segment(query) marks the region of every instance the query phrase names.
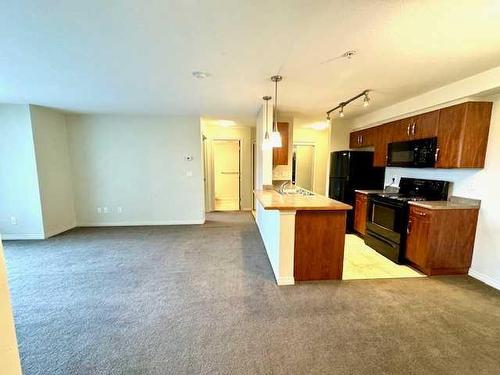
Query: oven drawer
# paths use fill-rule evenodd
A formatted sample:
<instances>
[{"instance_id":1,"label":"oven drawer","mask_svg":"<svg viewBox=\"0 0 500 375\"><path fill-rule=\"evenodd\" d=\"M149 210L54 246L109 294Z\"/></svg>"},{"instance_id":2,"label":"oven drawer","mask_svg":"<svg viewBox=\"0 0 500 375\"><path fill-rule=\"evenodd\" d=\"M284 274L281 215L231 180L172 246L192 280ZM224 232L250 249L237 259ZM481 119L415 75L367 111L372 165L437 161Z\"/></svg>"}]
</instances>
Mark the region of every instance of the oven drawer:
<instances>
[{"instance_id":1,"label":"oven drawer","mask_svg":"<svg viewBox=\"0 0 500 375\"><path fill-rule=\"evenodd\" d=\"M365 244L376 250L378 252L394 262L398 264L404 264L404 257L401 253L401 248L400 244L396 243L384 238L369 230L368 229L365 238Z\"/></svg>"}]
</instances>

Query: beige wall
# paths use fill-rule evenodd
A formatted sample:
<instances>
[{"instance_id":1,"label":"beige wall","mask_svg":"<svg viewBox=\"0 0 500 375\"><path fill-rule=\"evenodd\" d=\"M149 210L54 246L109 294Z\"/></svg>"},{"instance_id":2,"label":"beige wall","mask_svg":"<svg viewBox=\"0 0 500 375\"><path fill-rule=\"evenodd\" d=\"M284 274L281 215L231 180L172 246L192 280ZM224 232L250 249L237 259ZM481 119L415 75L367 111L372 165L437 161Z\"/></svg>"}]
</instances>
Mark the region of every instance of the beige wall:
<instances>
[{"instance_id":1,"label":"beige wall","mask_svg":"<svg viewBox=\"0 0 500 375\"><path fill-rule=\"evenodd\" d=\"M400 177L415 177L453 181L452 194L482 200L476 236L472 266L469 274L499 289L500 289L500 225L500 203L497 192L500 188L500 96L494 92L500 92L500 67L456 82L396 104L344 122L347 129L353 129L369 127L395 119L404 117L411 114L420 113L470 99L481 100L488 100L494 102L486 159L485 169L422 169L400 168L386 168L386 184L394 177L398 183ZM348 140L348 133L343 140L332 135L332 141L345 144Z\"/></svg>"},{"instance_id":2,"label":"beige wall","mask_svg":"<svg viewBox=\"0 0 500 375\"><path fill-rule=\"evenodd\" d=\"M66 117L72 167L77 225L149 225L192 224L204 222L204 202L200 123L198 117L186 117L123 115L70 115ZM188 155L192 157L191 161L185 159ZM96 209L101 208L101 213Z\"/></svg>"},{"instance_id":3,"label":"beige wall","mask_svg":"<svg viewBox=\"0 0 500 375\"><path fill-rule=\"evenodd\" d=\"M319 130L308 128L319 121L313 121L296 118L294 119L293 142L294 144L301 143L314 144L315 148L314 177L314 192L318 194L326 195L327 180L328 176L329 152L329 129Z\"/></svg>"},{"instance_id":4,"label":"beige wall","mask_svg":"<svg viewBox=\"0 0 500 375\"><path fill-rule=\"evenodd\" d=\"M30 109L36 158L42 208L45 237L49 237L74 227L76 222L71 171L71 165L69 153L65 114L51 109L30 105Z\"/></svg>"},{"instance_id":5,"label":"beige wall","mask_svg":"<svg viewBox=\"0 0 500 375\"><path fill-rule=\"evenodd\" d=\"M207 121L202 120L202 132L207 138L206 144L207 146L207 159L206 164L208 168L208 179L207 184L209 185L208 194L213 194L213 184L212 177L210 172L213 164L212 159L212 141L218 139L229 139L240 140L241 174L241 207L244 211L252 209L252 196L253 192L252 183L252 131L250 127L246 126L223 127L215 124L211 124ZM213 210L213 207L207 206L208 210Z\"/></svg>"},{"instance_id":6,"label":"beige wall","mask_svg":"<svg viewBox=\"0 0 500 375\"><path fill-rule=\"evenodd\" d=\"M20 359L17 344L16 335L8 287L6 270L1 239L0 236L0 373L7 375L14 375L21 374Z\"/></svg>"}]
</instances>

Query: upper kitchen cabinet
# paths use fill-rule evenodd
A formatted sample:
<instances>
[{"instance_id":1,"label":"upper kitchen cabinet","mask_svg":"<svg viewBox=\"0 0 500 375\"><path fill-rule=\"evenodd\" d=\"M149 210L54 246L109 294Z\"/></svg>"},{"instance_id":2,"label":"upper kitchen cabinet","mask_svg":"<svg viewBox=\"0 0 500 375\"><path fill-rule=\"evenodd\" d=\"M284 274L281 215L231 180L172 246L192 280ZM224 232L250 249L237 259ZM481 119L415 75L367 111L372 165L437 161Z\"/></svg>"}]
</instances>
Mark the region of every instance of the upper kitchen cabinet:
<instances>
[{"instance_id":1,"label":"upper kitchen cabinet","mask_svg":"<svg viewBox=\"0 0 500 375\"><path fill-rule=\"evenodd\" d=\"M373 128L366 129L357 131L350 133L350 148L359 148L363 147L374 146L376 133L375 133Z\"/></svg>"},{"instance_id":2,"label":"upper kitchen cabinet","mask_svg":"<svg viewBox=\"0 0 500 375\"><path fill-rule=\"evenodd\" d=\"M374 140L374 154L373 165L376 167L385 167L387 162L388 156L388 144L393 141L393 131L398 125L400 121L395 121L390 123L389 123L373 128Z\"/></svg>"},{"instance_id":3,"label":"upper kitchen cabinet","mask_svg":"<svg viewBox=\"0 0 500 375\"><path fill-rule=\"evenodd\" d=\"M437 136L437 132L439 115L439 110L430 112L402 119L394 123L392 130L392 142L406 141L408 140L429 138Z\"/></svg>"},{"instance_id":4,"label":"upper kitchen cabinet","mask_svg":"<svg viewBox=\"0 0 500 375\"><path fill-rule=\"evenodd\" d=\"M461 104L442 109L440 111L437 137L438 139L438 148L436 156L436 168L483 168L485 160L491 115L492 107L492 102L467 102Z\"/></svg>"},{"instance_id":5,"label":"upper kitchen cabinet","mask_svg":"<svg viewBox=\"0 0 500 375\"><path fill-rule=\"evenodd\" d=\"M273 165L288 165L289 147L289 124L284 122L278 122L278 129L281 137L282 143L282 147L277 148L273 148Z\"/></svg>"}]
</instances>

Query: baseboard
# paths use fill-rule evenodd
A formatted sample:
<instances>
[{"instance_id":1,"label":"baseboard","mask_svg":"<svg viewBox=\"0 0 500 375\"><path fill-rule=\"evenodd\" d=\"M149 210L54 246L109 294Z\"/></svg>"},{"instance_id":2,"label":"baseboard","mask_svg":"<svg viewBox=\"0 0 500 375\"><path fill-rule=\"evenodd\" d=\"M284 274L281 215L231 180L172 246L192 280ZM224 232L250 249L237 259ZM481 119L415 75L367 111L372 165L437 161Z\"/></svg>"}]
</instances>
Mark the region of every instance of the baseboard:
<instances>
[{"instance_id":1,"label":"baseboard","mask_svg":"<svg viewBox=\"0 0 500 375\"><path fill-rule=\"evenodd\" d=\"M76 227L76 223L71 223L73 224L63 226L58 228L54 230L49 231L45 233L45 238L47 239L54 236L67 231Z\"/></svg>"},{"instance_id":2,"label":"baseboard","mask_svg":"<svg viewBox=\"0 0 500 375\"><path fill-rule=\"evenodd\" d=\"M43 234L2 234L1 237L2 240L41 240L45 239L45 235Z\"/></svg>"},{"instance_id":3,"label":"baseboard","mask_svg":"<svg viewBox=\"0 0 500 375\"><path fill-rule=\"evenodd\" d=\"M78 222L76 226L81 227L95 227L118 226L151 226L174 225L199 225L205 223L205 219L193 219L191 220L179 220L157 221L131 221L109 222Z\"/></svg>"},{"instance_id":4,"label":"baseboard","mask_svg":"<svg viewBox=\"0 0 500 375\"><path fill-rule=\"evenodd\" d=\"M288 277L280 277L278 281L277 279L277 284L280 286L290 285L294 285L295 283L293 275Z\"/></svg>"},{"instance_id":5,"label":"baseboard","mask_svg":"<svg viewBox=\"0 0 500 375\"><path fill-rule=\"evenodd\" d=\"M489 276L479 272L472 269L470 269L469 272L469 276L470 276L481 281L490 286L498 290L500 290L500 281L496 280Z\"/></svg>"}]
</instances>

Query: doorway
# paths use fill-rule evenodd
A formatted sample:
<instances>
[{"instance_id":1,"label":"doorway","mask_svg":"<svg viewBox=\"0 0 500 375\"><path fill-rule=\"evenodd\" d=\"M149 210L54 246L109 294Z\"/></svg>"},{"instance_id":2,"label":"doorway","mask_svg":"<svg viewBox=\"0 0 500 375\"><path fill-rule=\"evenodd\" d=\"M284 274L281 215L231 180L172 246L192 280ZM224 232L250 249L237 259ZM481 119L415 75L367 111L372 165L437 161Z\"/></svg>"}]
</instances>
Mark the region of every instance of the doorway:
<instances>
[{"instance_id":1,"label":"doorway","mask_svg":"<svg viewBox=\"0 0 500 375\"><path fill-rule=\"evenodd\" d=\"M240 140L214 140L212 144L213 160L214 192L214 211L231 211L240 210Z\"/></svg>"},{"instance_id":2,"label":"doorway","mask_svg":"<svg viewBox=\"0 0 500 375\"><path fill-rule=\"evenodd\" d=\"M295 184L296 185L302 188L310 191L314 191L314 173L315 151L315 146L312 144L294 144L292 164L292 179Z\"/></svg>"}]
</instances>

